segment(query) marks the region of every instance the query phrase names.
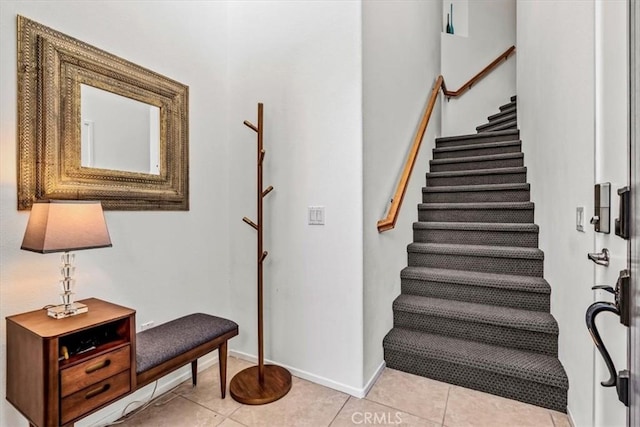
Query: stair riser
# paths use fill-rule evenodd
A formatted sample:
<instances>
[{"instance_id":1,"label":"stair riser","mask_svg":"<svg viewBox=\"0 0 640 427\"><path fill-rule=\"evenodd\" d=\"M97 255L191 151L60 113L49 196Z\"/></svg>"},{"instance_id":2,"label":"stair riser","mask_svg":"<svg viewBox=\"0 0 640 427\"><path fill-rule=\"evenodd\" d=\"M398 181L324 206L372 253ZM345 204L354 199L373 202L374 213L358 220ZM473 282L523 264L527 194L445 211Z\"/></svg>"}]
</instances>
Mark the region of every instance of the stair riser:
<instances>
[{"instance_id":1,"label":"stair riser","mask_svg":"<svg viewBox=\"0 0 640 427\"><path fill-rule=\"evenodd\" d=\"M456 158L478 156L484 155L501 154L517 152L521 152L521 144L515 144L511 145L494 147L478 148L453 151L446 151L442 152L436 151L433 152L433 159Z\"/></svg>"},{"instance_id":2,"label":"stair riser","mask_svg":"<svg viewBox=\"0 0 640 427\"><path fill-rule=\"evenodd\" d=\"M491 125L495 125L507 122L509 122L517 120L517 115L513 112L510 114L506 114L500 117L491 119L486 123L482 125L476 127L477 130L479 130L490 127Z\"/></svg>"},{"instance_id":3,"label":"stair riser","mask_svg":"<svg viewBox=\"0 0 640 427\"><path fill-rule=\"evenodd\" d=\"M488 135L485 137L476 138L472 139L458 139L448 140L444 141L437 138L436 141L436 147L439 148L467 145L476 144L505 141L510 141L517 140L520 136L517 134L509 134L507 135Z\"/></svg>"},{"instance_id":4,"label":"stair riser","mask_svg":"<svg viewBox=\"0 0 640 427\"><path fill-rule=\"evenodd\" d=\"M439 177L427 177L426 181L428 186L442 186L465 185L499 184L510 183L526 183L526 172L520 173L490 174L463 176Z\"/></svg>"},{"instance_id":5,"label":"stair riser","mask_svg":"<svg viewBox=\"0 0 640 427\"><path fill-rule=\"evenodd\" d=\"M516 232L510 231L478 230L435 229L414 229L413 236L414 242L427 243L445 243L475 245L506 246L538 248L538 233L534 232Z\"/></svg>"},{"instance_id":6,"label":"stair riser","mask_svg":"<svg viewBox=\"0 0 640 427\"><path fill-rule=\"evenodd\" d=\"M478 191L456 192L423 192L423 203L463 203L486 202L526 202L530 200L530 192L527 190L497 190L493 191Z\"/></svg>"},{"instance_id":7,"label":"stair riser","mask_svg":"<svg viewBox=\"0 0 640 427\"><path fill-rule=\"evenodd\" d=\"M537 311L549 312L550 308L550 295L546 294L482 286L451 283L445 283L432 281L411 279L401 279L401 290L402 294L469 302Z\"/></svg>"},{"instance_id":8,"label":"stair riser","mask_svg":"<svg viewBox=\"0 0 640 427\"><path fill-rule=\"evenodd\" d=\"M494 121L506 116L511 116L509 115L516 114L517 116L517 107L511 107L513 108L506 109L500 112L487 117L487 120L490 122Z\"/></svg>"},{"instance_id":9,"label":"stair riser","mask_svg":"<svg viewBox=\"0 0 640 427\"><path fill-rule=\"evenodd\" d=\"M388 368L395 369L436 380L509 398L565 413L567 402L567 391L560 388L521 379L503 374L486 371L482 369L415 355L390 349L385 344L384 357Z\"/></svg>"},{"instance_id":10,"label":"stair riser","mask_svg":"<svg viewBox=\"0 0 640 427\"><path fill-rule=\"evenodd\" d=\"M420 209L418 215L419 221L450 222L484 222L507 223L533 223L534 215L533 209L488 209L484 210L480 209Z\"/></svg>"},{"instance_id":11,"label":"stair riser","mask_svg":"<svg viewBox=\"0 0 640 427\"><path fill-rule=\"evenodd\" d=\"M517 124L515 120L514 121L497 124L489 126L486 127L481 129L477 129L478 132L498 131L501 130L515 129L517 128Z\"/></svg>"},{"instance_id":12,"label":"stair riser","mask_svg":"<svg viewBox=\"0 0 640 427\"><path fill-rule=\"evenodd\" d=\"M515 101L512 101L512 102L505 104L499 107L499 110L502 111L512 108L517 107L517 105Z\"/></svg>"},{"instance_id":13,"label":"stair riser","mask_svg":"<svg viewBox=\"0 0 640 427\"><path fill-rule=\"evenodd\" d=\"M517 157L519 158L492 160L487 160L455 163L431 164L430 171L433 172L456 171L469 170L488 169L512 167L523 167L523 157Z\"/></svg>"},{"instance_id":14,"label":"stair riser","mask_svg":"<svg viewBox=\"0 0 640 427\"><path fill-rule=\"evenodd\" d=\"M439 268L446 269L471 271L539 277L543 276L543 260L519 258L498 258L487 256L476 256L452 254L409 252L408 255L408 266Z\"/></svg>"},{"instance_id":15,"label":"stair riser","mask_svg":"<svg viewBox=\"0 0 640 427\"><path fill-rule=\"evenodd\" d=\"M557 356L557 335L500 326L460 319L449 318L421 313L412 313L394 308L394 327L407 329L436 334L495 345Z\"/></svg>"}]
</instances>

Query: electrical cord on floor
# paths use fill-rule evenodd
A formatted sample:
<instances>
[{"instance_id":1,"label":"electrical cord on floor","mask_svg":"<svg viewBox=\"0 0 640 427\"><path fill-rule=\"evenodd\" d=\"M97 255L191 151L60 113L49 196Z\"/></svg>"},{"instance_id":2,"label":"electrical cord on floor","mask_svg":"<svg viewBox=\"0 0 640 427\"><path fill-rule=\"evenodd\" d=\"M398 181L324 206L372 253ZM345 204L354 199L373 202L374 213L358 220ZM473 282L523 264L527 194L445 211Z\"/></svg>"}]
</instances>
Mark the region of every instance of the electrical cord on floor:
<instances>
[{"instance_id":1,"label":"electrical cord on floor","mask_svg":"<svg viewBox=\"0 0 640 427\"><path fill-rule=\"evenodd\" d=\"M156 380L154 386L153 390L150 397L146 402L138 401L133 401L126 405L123 409L121 415L119 419L107 425L107 426L111 426L121 424L133 417L140 412L145 409L151 404L154 399L154 396L156 392L158 384L158 380ZM134 404L138 404L143 403L140 407L136 408L129 413L127 413L127 409Z\"/></svg>"},{"instance_id":2,"label":"electrical cord on floor","mask_svg":"<svg viewBox=\"0 0 640 427\"><path fill-rule=\"evenodd\" d=\"M167 392L159 396L155 397L154 396L157 390L158 380L156 380L154 386L152 393L148 400L144 403L141 401L134 401L129 403L123 410L119 419L107 425L106 427L121 424L130 419L147 408L156 400L174 391L182 385L180 384L176 386ZM191 394L193 391L188 392L179 393L166 400L160 402L156 402L154 406L158 407L166 404L173 400L173 399ZM127 409L132 405L137 403L143 403L141 406L127 413ZM192 389L196 387L193 385Z\"/></svg>"}]
</instances>

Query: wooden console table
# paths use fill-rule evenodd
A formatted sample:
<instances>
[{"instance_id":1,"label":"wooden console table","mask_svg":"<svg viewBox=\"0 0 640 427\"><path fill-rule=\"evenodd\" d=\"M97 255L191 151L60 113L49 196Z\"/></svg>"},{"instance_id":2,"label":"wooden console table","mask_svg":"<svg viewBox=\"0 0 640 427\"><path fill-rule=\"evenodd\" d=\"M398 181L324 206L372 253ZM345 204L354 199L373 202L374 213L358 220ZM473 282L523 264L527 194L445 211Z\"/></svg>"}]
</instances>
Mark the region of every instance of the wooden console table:
<instances>
[{"instance_id":1,"label":"wooden console table","mask_svg":"<svg viewBox=\"0 0 640 427\"><path fill-rule=\"evenodd\" d=\"M6 399L29 420L31 427L52 427L70 424L135 390L136 387L135 310L93 298L81 301L89 307L88 313L58 320L48 317L46 310L39 310L7 317L7 376Z\"/></svg>"}]
</instances>

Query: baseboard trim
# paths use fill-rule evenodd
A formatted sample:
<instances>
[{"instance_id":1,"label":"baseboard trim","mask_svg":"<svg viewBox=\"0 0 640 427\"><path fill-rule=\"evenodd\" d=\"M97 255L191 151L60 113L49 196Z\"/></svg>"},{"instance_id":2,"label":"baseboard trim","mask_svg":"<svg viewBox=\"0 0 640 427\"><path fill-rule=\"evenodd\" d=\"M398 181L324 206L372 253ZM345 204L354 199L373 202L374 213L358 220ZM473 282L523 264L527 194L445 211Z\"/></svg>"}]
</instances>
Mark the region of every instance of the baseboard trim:
<instances>
[{"instance_id":1,"label":"baseboard trim","mask_svg":"<svg viewBox=\"0 0 640 427\"><path fill-rule=\"evenodd\" d=\"M126 412L128 413L145 404L151 396L155 383L151 383L146 386L91 415L75 423L75 427L96 427L109 425L120 418L124 409L129 405L132 407ZM168 392L183 382L191 378L191 373L189 364L160 379L156 390L154 398L159 396ZM215 365L218 361L218 352L216 351L202 357L198 359L198 372L201 372ZM132 402L141 402L137 405L133 405Z\"/></svg>"},{"instance_id":2,"label":"baseboard trim","mask_svg":"<svg viewBox=\"0 0 640 427\"><path fill-rule=\"evenodd\" d=\"M576 427L576 425L572 416L571 412L568 407L567 410L567 414L570 424L571 427Z\"/></svg>"},{"instance_id":3,"label":"baseboard trim","mask_svg":"<svg viewBox=\"0 0 640 427\"><path fill-rule=\"evenodd\" d=\"M369 380L366 384L363 390L364 394L362 397L364 397L367 395L378 379L383 372L386 367L386 362L383 360L378 367Z\"/></svg>"},{"instance_id":4,"label":"baseboard trim","mask_svg":"<svg viewBox=\"0 0 640 427\"><path fill-rule=\"evenodd\" d=\"M338 382L328 378L324 377L284 364L265 359L265 363L272 363L283 367L290 371L292 375L312 382L350 395L359 398L365 397L368 391L373 385L385 366L384 361L380 366L364 388L359 388ZM229 355L254 363L257 363L257 357L253 355L235 350L230 350Z\"/></svg>"}]
</instances>

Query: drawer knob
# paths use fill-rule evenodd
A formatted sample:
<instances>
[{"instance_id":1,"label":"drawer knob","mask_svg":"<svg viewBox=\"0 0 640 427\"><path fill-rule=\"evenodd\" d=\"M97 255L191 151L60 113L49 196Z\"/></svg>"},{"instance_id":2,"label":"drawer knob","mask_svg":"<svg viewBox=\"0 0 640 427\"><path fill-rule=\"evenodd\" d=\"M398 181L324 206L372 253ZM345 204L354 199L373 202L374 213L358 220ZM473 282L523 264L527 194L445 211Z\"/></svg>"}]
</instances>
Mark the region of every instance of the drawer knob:
<instances>
[{"instance_id":1,"label":"drawer knob","mask_svg":"<svg viewBox=\"0 0 640 427\"><path fill-rule=\"evenodd\" d=\"M105 392L110 389L111 386L108 382L107 384L103 384L103 385L87 392L85 396L86 400L90 399L100 394Z\"/></svg>"},{"instance_id":2,"label":"drawer knob","mask_svg":"<svg viewBox=\"0 0 640 427\"><path fill-rule=\"evenodd\" d=\"M106 359L102 361L101 361L89 366L85 369L85 373L89 374L109 366L111 364L111 360L110 359Z\"/></svg>"}]
</instances>

